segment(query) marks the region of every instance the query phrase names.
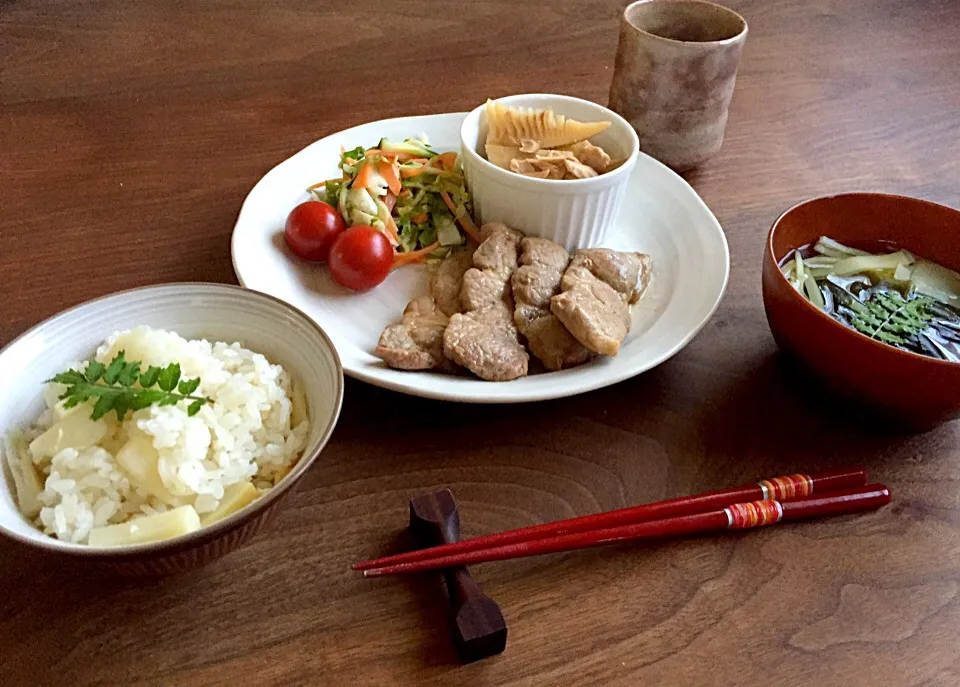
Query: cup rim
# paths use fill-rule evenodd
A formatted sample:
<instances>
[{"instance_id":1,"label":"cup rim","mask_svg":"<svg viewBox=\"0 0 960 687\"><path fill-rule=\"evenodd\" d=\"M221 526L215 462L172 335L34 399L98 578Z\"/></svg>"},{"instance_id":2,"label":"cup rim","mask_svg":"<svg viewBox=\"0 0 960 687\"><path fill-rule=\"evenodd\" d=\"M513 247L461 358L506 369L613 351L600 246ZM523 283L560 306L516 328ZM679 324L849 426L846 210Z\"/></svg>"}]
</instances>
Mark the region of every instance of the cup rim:
<instances>
[{"instance_id":1,"label":"cup rim","mask_svg":"<svg viewBox=\"0 0 960 687\"><path fill-rule=\"evenodd\" d=\"M226 534L264 511L293 488L316 460L329 441L336 427L342 407L345 383L342 362L338 352L328 334L311 318L298 308L269 294L235 285L215 282L183 281L136 287L113 292L78 303L39 322L14 338L0 349L0 355L48 324L93 304L116 297L177 287L198 287L210 290L241 292L248 296L270 301L295 315L318 334L330 351L336 371L335 404L328 426L308 454L305 450L291 471L276 485L253 502L227 517L192 532L169 539L115 547L95 547L63 541L39 532L46 540L40 540L21 535L0 522L0 534L21 544L47 552L92 559L130 558L186 550Z\"/></svg>"},{"instance_id":2,"label":"cup rim","mask_svg":"<svg viewBox=\"0 0 960 687\"><path fill-rule=\"evenodd\" d=\"M621 16L622 22L633 30L646 36L670 44L688 47L696 45L711 46L721 46L735 43L747 35L749 27L747 21L741 14L730 8L707 0L635 0L625 7ZM719 40L707 41L690 41L668 38L637 27L627 18L627 14L635 7L644 4L682 4L708 6L715 8L731 16L740 22L743 27L733 36Z\"/></svg>"},{"instance_id":3,"label":"cup rim","mask_svg":"<svg viewBox=\"0 0 960 687\"><path fill-rule=\"evenodd\" d=\"M811 313L837 332L842 332L856 338L873 350L896 356L916 364L935 366L944 369L956 370L960 364L945 360L941 360L910 351L903 350L896 347L868 337L846 326L815 306L801 294L797 292L783 274L774 250L774 237L782 221L790 214L802 207L827 200L855 196L873 196L938 206L960 213L960 210L938 203L914 197L888 193L865 191L849 191L818 196L798 202L783 211L773 222L768 232L764 248L765 258L773 264L777 283L788 288L790 292L806 311ZM791 250L796 250L800 246L795 246Z\"/></svg>"},{"instance_id":4,"label":"cup rim","mask_svg":"<svg viewBox=\"0 0 960 687\"><path fill-rule=\"evenodd\" d=\"M604 117L619 124L629 134L630 153L624 162L618 168L595 177L565 180L535 178L516 173L497 166L476 151L475 147L467 143L465 129L472 118L478 119L486 106L485 102L471 110L464 119L460 129L461 153L480 165L484 172L494 177L502 183L518 188L541 191L566 189L566 192L577 190L587 191L613 184L618 178L629 174L635 165L640 153L639 136L630 123L623 117L609 108L594 102L573 96L547 93L523 93L489 99L507 104L511 101L523 98L548 98L570 103L579 103L588 105L598 109Z\"/></svg>"}]
</instances>

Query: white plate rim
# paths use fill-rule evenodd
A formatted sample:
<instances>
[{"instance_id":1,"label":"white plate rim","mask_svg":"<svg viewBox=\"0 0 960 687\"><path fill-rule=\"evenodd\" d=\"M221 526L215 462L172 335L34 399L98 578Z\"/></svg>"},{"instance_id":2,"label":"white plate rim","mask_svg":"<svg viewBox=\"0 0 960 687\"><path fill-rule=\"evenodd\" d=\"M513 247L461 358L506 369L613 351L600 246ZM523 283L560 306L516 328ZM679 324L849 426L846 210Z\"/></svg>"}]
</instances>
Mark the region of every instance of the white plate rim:
<instances>
[{"instance_id":1,"label":"white plate rim","mask_svg":"<svg viewBox=\"0 0 960 687\"><path fill-rule=\"evenodd\" d=\"M514 404L559 399L598 390L628 380L660 365L680 352L700 333L716 312L727 290L730 273L730 251L722 225L700 196L681 176L664 164L641 151L639 155L656 168L688 188L697 206L711 219L710 226L722 247L723 273L721 285L699 322L674 344L658 355L631 366L625 363L619 367L612 368L578 383L549 385L528 389L521 393L510 393L510 382L494 382L465 378L468 382L482 385L487 390L492 386L503 386L506 392L478 395L456 395L446 391L436 391L430 388L411 385L383 378L377 372L355 367L346 357L341 355L343 370L346 375L382 388L427 399L480 404ZM231 261L235 276L242 287L254 290L245 283L236 260L239 224L240 220L259 187L278 169L331 138L347 136L357 129L373 125L383 125L436 116L467 116L468 112L451 112L388 118L366 122L331 133L311 143L274 166L263 175L247 194L238 213L231 237ZM323 329L323 323L315 319L307 310L302 310ZM542 374L564 374L560 371Z\"/></svg>"}]
</instances>

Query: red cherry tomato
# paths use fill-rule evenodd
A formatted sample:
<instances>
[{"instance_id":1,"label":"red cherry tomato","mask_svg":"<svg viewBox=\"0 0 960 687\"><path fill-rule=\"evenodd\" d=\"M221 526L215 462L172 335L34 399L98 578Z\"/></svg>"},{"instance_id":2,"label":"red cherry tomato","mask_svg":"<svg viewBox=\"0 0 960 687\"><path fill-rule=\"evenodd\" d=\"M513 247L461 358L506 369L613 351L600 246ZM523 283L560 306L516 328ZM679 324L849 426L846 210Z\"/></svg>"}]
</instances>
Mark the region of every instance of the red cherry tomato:
<instances>
[{"instance_id":1,"label":"red cherry tomato","mask_svg":"<svg viewBox=\"0 0 960 687\"><path fill-rule=\"evenodd\" d=\"M385 235L373 227L365 226L351 226L334 241L329 254L329 266L332 277L343 286L356 291L366 291L383 282L391 270L394 262L394 249Z\"/></svg>"},{"instance_id":2,"label":"red cherry tomato","mask_svg":"<svg viewBox=\"0 0 960 687\"><path fill-rule=\"evenodd\" d=\"M334 241L345 229L345 223L336 208L324 202L318 201L307 201L295 207L288 216L285 227L285 240L294 253L305 260L317 262L327 261L330 248Z\"/></svg>"}]
</instances>

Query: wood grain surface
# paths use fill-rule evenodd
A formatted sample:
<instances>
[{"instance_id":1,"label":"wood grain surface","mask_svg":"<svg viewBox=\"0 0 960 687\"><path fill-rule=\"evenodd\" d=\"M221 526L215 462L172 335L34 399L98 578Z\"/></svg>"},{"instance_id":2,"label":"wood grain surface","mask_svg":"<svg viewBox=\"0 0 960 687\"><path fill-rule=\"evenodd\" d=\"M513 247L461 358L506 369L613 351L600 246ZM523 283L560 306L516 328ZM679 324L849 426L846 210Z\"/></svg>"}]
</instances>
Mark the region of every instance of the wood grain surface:
<instances>
[{"instance_id":1,"label":"wood grain surface","mask_svg":"<svg viewBox=\"0 0 960 687\"><path fill-rule=\"evenodd\" d=\"M916 437L857 422L782 364L766 325L760 297L760 259L764 232L781 211L807 197L843 190L883 190L960 206L960 4L952 0L728 0L751 25L722 152L689 179L725 227L733 256L730 288L717 315L682 354L639 378L580 397L519 407L463 406L416 400L351 381L335 438L272 529L243 550L194 573L149 584L101 579L47 566L7 540L0 542L0 678L3 685L485 685L960 685L960 423ZM229 252L231 228L245 194L269 168L317 138L357 123L391 116L467 110L485 98L530 91L568 93L606 103L623 0L513 0L357 2L54 2L0 1L0 343L71 304L119 289L174 280L234 281ZM504 655L458 667L448 639L440 578L365 580L347 569L351 562L400 548L410 496L450 486L459 501L466 536L751 481L797 470L861 464L893 489L894 505L869 516L649 546L626 546L477 566L471 571L502 608L511 631Z\"/></svg>"}]
</instances>

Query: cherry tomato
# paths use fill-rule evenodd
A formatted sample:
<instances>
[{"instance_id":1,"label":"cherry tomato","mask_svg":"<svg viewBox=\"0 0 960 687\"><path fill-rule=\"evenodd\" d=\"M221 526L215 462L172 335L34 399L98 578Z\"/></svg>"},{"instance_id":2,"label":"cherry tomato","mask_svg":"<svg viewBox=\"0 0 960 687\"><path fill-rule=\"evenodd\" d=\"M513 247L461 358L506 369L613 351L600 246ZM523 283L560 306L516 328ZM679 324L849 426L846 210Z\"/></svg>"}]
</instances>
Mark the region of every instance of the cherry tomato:
<instances>
[{"instance_id":1,"label":"cherry tomato","mask_svg":"<svg viewBox=\"0 0 960 687\"><path fill-rule=\"evenodd\" d=\"M285 227L285 240L294 253L305 260L317 262L327 261L330 248L334 241L345 229L345 223L336 208L324 202L318 201L307 201L295 207L288 216Z\"/></svg>"},{"instance_id":2,"label":"cherry tomato","mask_svg":"<svg viewBox=\"0 0 960 687\"><path fill-rule=\"evenodd\" d=\"M394 260L394 249L384 234L371 226L352 226L335 239L329 254L329 266L332 277L340 284L355 291L366 291L376 286L385 280L392 268Z\"/></svg>"}]
</instances>

